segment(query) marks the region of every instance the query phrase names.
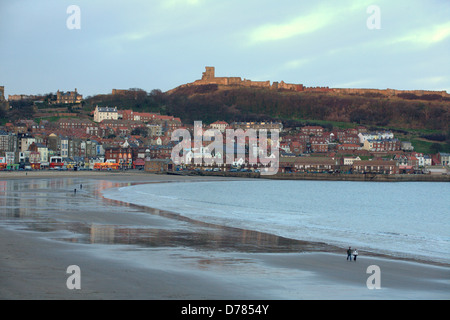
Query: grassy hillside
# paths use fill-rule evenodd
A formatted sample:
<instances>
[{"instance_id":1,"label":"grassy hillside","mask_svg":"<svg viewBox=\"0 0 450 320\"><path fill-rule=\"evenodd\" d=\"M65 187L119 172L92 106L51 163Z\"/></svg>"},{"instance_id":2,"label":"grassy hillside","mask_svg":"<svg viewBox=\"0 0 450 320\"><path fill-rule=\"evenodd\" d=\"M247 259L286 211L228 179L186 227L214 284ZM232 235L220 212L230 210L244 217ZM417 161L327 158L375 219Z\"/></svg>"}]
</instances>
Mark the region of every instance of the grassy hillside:
<instances>
[{"instance_id":1,"label":"grassy hillside","mask_svg":"<svg viewBox=\"0 0 450 320\"><path fill-rule=\"evenodd\" d=\"M284 121L285 126L299 126L307 124L318 124L329 128L336 127L345 128L363 125L373 129L392 129L399 138L412 141L416 147L416 151L430 153L441 151L450 151L450 100L436 95L427 95L420 97L410 94L393 97L387 97L375 94L357 95L347 95L332 93L313 93L277 91L253 88L239 88L221 87L216 85L182 87L164 96L164 103L168 112L180 116L187 124L199 119L208 123L218 120L224 120L228 122L239 121L277 120Z\"/></svg>"},{"instance_id":2,"label":"grassy hillside","mask_svg":"<svg viewBox=\"0 0 450 320\"><path fill-rule=\"evenodd\" d=\"M434 95L432 100L409 99L396 97L349 95L330 93L308 93L286 92L249 88L239 88L224 90L210 86L209 92L204 93L205 89L198 88L183 88L166 97L168 110L190 121L207 118L213 120L221 119L227 121L231 121L237 118L251 118L255 119L266 118L291 120L304 119L321 121L360 124L377 126L444 131L449 130L450 116L450 101Z\"/></svg>"}]
</instances>

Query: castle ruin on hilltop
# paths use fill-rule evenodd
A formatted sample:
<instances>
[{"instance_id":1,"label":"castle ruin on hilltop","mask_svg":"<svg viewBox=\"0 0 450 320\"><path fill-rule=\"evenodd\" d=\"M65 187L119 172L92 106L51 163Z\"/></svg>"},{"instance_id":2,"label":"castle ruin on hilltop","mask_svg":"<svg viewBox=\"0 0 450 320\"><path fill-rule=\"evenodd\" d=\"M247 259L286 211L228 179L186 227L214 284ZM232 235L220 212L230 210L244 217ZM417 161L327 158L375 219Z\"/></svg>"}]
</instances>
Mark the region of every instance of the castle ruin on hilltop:
<instances>
[{"instance_id":1,"label":"castle ruin on hilltop","mask_svg":"<svg viewBox=\"0 0 450 320\"><path fill-rule=\"evenodd\" d=\"M282 81L280 83L276 82L270 83L270 81L254 81L246 79L242 79L241 77L215 77L215 67L207 66L202 75L202 79L194 81L191 85L199 85L214 84L226 86L231 86L254 87L272 89L283 89L295 91L304 91L305 87L301 84L288 84Z\"/></svg>"},{"instance_id":2,"label":"castle ruin on hilltop","mask_svg":"<svg viewBox=\"0 0 450 320\"><path fill-rule=\"evenodd\" d=\"M307 87L302 84L294 84L286 83L283 81L270 83L270 81L254 81L246 79L242 79L241 77L215 77L215 67L210 66L206 66L201 79L193 82L182 85L174 89L169 91L169 93L179 88L183 88L193 86L207 85L214 84L222 86L239 87L246 87L263 88L273 90L284 90L298 92L333 92L343 94L380 94L384 96L393 96L404 93L414 94L418 96L429 94L433 94L445 97L450 97L450 95L445 91L410 90L380 89L367 89L345 88L313 87Z\"/></svg>"}]
</instances>

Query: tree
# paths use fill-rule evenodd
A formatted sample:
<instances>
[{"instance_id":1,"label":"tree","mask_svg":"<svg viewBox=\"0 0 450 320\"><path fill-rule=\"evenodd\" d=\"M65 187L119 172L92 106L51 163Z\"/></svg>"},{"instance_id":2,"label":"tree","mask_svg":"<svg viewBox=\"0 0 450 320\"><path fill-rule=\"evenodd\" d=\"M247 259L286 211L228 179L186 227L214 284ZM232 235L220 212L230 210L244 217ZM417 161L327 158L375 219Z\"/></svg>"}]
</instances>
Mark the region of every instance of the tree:
<instances>
[{"instance_id":1,"label":"tree","mask_svg":"<svg viewBox=\"0 0 450 320\"><path fill-rule=\"evenodd\" d=\"M133 129L131 133L131 135L136 135L141 136L145 138L148 136L148 130L144 127L138 127L134 129Z\"/></svg>"},{"instance_id":2,"label":"tree","mask_svg":"<svg viewBox=\"0 0 450 320\"><path fill-rule=\"evenodd\" d=\"M431 144L430 148L430 152L434 154L438 153L443 151L443 146L441 144L437 143L432 143L434 144Z\"/></svg>"}]
</instances>

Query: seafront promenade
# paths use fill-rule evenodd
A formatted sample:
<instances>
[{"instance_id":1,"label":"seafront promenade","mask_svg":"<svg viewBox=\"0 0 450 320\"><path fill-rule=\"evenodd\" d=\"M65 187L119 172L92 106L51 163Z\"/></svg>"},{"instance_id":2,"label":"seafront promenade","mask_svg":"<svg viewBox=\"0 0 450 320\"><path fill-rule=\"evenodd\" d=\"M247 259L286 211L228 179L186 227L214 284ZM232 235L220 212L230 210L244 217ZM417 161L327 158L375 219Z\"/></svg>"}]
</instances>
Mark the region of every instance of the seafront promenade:
<instances>
[{"instance_id":1,"label":"seafront promenade","mask_svg":"<svg viewBox=\"0 0 450 320\"><path fill-rule=\"evenodd\" d=\"M278 173L274 175L261 175L260 173L250 172L231 172L197 171L187 171L189 172L170 173L168 174L181 175L217 176L222 177L235 177L256 178L285 180L312 180L335 181L365 181L388 182L450 182L450 175L436 175L414 174L353 174L331 173Z\"/></svg>"},{"instance_id":2,"label":"seafront promenade","mask_svg":"<svg viewBox=\"0 0 450 320\"><path fill-rule=\"evenodd\" d=\"M258 172L200 171L190 170L186 171L153 173L137 170L115 171L69 171L47 170L41 170L37 171L6 171L0 172L0 179L7 178L47 177L116 177L126 175L143 178L156 175L181 176L191 176L243 178L254 178L284 180L312 180L335 181L363 181L386 182L450 182L450 175L424 174L354 174L332 173L278 173L274 175L262 175Z\"/></svg>"}]
</instances>

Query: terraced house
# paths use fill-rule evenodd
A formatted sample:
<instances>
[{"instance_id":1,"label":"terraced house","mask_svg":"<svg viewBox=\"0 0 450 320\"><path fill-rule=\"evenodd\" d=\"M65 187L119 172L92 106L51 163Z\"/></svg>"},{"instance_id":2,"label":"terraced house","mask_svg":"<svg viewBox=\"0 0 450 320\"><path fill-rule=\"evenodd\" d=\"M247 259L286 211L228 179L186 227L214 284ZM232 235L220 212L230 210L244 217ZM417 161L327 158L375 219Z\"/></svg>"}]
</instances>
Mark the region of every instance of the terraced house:
<instances>
[{"instance_id":1,"label":"terraced house","mask_svg":"<svg viewBox=\"0 0 450 320\"><path fill-rule=\"evenodd\" d=\"M386 174L399 174L399 164L395 161L373 160L369 160L365 161L355 161L353 164L353 173L365 173Z\"/></svg>"}]
</instances>

